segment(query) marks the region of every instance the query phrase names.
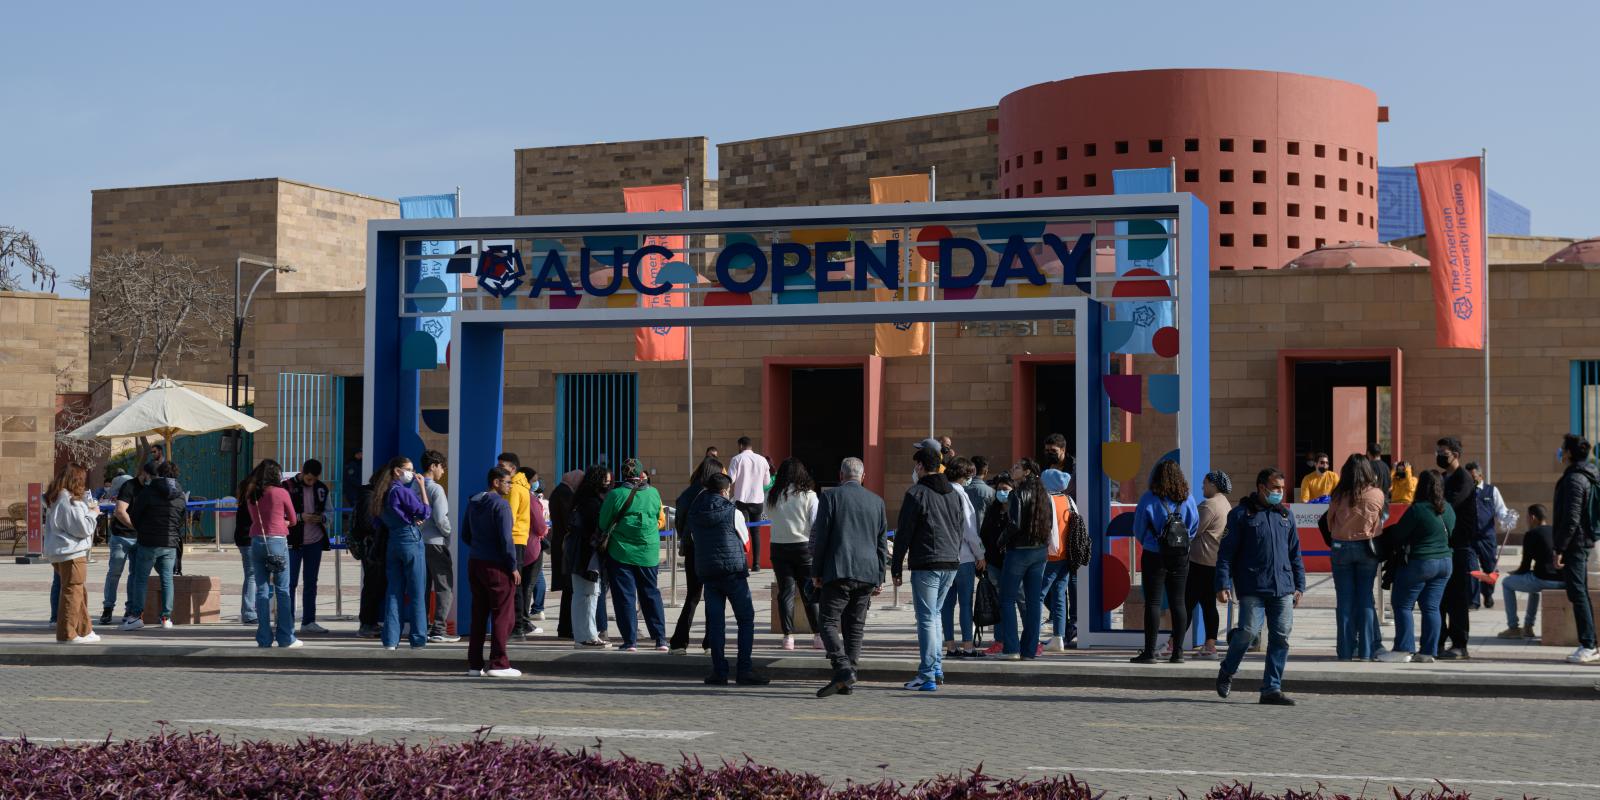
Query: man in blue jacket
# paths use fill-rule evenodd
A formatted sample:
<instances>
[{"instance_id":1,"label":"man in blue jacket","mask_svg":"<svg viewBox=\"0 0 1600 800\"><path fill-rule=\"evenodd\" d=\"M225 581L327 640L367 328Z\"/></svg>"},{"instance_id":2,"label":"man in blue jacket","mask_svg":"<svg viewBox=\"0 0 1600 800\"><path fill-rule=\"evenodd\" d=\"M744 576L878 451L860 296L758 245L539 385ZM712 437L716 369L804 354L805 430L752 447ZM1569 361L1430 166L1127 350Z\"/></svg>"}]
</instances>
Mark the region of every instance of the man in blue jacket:
<instances>
[{"instance_id":1,"label":"man in blue jacket","mask_svg":"<svg viewBox=\"0 0 1600 800\"><path fill-rule=\"evenodd\" d=\"M507 644L516 615L514 601L520 580L519 563L512 535L513 517L507 496L512 489L511 472L497 466L489 470L487 477L488 489L471 498L463 515L461 540L468 548L468 577L472 595L468 676L517 677L522 673L510 665ZM492 624L489 662L485 664L482 648Z\"/></svg>"},{"instance_id":2,"label":"man in blue jacket","mask_svg":"<svg viewBox=\"0 0 1600 800\"><path fill-rule=\"evenodd\" d=\"M726 607L731 604L736 618L738 645L735 681L742 685L766 685L770 681L754 671L752 657L754 638L754 609L747 579L750 568L745 549L745 519L731 499L733 483L727 474L715 473L705 479L705 489L694 502L688 514L688 527L692 542L695 568L702 582L706 609L706 640L711 652L713 673L704 680L709 685L726 685L729 680L729 667L725 654L726 635L725 620Z\"/></svg>"},{"instance_id":3,"label":"man in blue jacket","mask_svg":"<svg viewBox=\"0 0 1600 800\"><path fill-rule=\"evenodd\" d=\"M1227 533L1222 540L1216 568L1215 587L1219 602L1229 603L1230 590L1238 593L1240 605L1240 624L1229 633L1228 650L1217 677L1216 690L1225 699L1231 691L1231 680L1252 640L1261 632L1265 616L1269 636L1259 702L1266 705L1292 706L1296 703L1281 692L1281 682L1288 655L1294 610L1305 591L1305 574L1294 520L1284 501L1285 477L1279 470L1269 467L1258 474L1256 490L1228 515Z\"/></svg>"}]
</instances>

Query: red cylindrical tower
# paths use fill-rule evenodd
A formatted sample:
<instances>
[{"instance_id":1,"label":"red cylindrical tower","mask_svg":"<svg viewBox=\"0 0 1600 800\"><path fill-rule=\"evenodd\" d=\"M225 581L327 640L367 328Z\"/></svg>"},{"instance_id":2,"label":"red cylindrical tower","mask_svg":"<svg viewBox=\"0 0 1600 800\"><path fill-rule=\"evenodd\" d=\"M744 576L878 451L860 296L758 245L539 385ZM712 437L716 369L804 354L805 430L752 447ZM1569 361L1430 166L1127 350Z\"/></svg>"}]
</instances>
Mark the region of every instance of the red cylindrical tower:
<instances>
[{"instance_id":1,"label":"red cylindrical tower","mask_svg":"<svg viewBox=\"0 0 1600 800\"><path fill-rule=\"evenodd\" d=\"M999 104L999 186L1004 197L1112 194L1114 169L1166 167L1176 158L1176 189L1196 193L1211 210L1211 264L1214 269L1277 268L1304 252L1330 243L1376 239L1377 128L1379 113L1376 95L1364 87L1332 79L1265 71L1214 69L1171 69L1098 74L1035 85L1007 94Z\"/></svg>"}]
</instances>

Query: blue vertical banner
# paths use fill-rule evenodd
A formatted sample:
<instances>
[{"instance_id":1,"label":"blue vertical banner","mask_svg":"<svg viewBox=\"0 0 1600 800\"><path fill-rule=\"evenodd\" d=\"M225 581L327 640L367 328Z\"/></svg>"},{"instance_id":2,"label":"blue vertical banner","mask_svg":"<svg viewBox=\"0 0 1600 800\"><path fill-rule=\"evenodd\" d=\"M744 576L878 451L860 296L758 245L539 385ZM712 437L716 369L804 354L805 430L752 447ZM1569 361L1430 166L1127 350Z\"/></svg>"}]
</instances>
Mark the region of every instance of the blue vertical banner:
<instances>
[{"instance_id":1,"label":"blue vertical banner","mask_svg":"<svg viewBox=\"0 0 1600 800\"><path fill-rule=\"evenodd\" d=\"M449 313L456 309L456 298L419 299L413 302L418 311L441 314L420 318L420 331L433 338L435 354L432 366L445 365L450 338L450 326ZM401 219L456 218L459 214L456 194L445 194L405 197L399 199ZM446 272L447 258L421 260L416 282L411 291L419 293L456 293L459 289L459 275ZM408 246L407 255L453 255L457 244L452 241L426 241L420 243L420 249L414 244ZM421 365L426 359L414 359L406 363Z\"/></svg>"},{"instance_id":2,"label":"blue vertical banner","mask_svg":"<svg viewBox=\"0 0 1600 800\"><path fill-rule=\"evenodd\" d=\"M1125 344L1120 345L1115 352L1126 354L1155 353L1154 338L1157 331L1173 325L1173 307L1171 302L1125 301L1115 303L1115 315L1118 323L1131 323L1131 332ZM1172 275L1171 241L1167 239L1118 240L1116 247L1116 272L1120 276ZM1172 171L1168 168L1113 170L1114 194L1137 194L1168 193L1172 191ZM1166 221L1136 220L1115 223L1116 235L1170 234L1170 223ZM1131 281L1120 285L1114 294L1124 296L1171 296L1170 284Z\"/></svg>"}]
</instances>

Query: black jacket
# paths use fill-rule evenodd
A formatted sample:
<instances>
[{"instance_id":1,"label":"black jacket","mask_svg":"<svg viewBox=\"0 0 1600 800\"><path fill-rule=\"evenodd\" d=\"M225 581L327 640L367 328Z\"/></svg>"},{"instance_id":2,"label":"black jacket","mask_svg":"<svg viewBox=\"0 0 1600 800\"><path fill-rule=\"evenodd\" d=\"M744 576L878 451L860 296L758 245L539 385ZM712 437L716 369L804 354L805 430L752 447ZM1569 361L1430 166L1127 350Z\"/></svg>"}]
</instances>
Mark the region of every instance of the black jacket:
<instances>
[{"instance_id":1,"label":"black jacket","mask_svg":"<svg viewBox=\"0 0 1600 800\"><path fill-rule=\"evenodd\" d=\"M603 502L603 496L596 494L576 498L568 518L568 533L563 552L569 556L567 567L569 574L583 577L587 580L598 580L601 561L593 544L593 537L599 526L599 517Z\"/></svg>"},{"instance_id":2,"label":"black jacket","mask_svg":"<svg viewBox=\"0 0 1600 800\"><path fill-rule=\"evenodd\" d=\"M1029 479L1012 489L1009 497L1007 517L1009 532L1007 548L1027 548L1047 545L1050 531L1049 518L1053 511L1053 503L1049 500L1041 480ZM1046 503L1041 512L1039 503Z\"/></svg>"},{"instance_id":3,"label":"black jacket","mask_svg":"<svg viewBox=\"0 0 1600 800\"><path fill-rule=\"evenodd\" d=\"M309 512L325 516L330 488L319 479L312 484L313 494L313 508L304 508L304 486L297 476L285 481L280 485L288 493L297 518L296 524L290 527L287 538L288 546L296 548L303 546L304 524L303 515ZM323 524L325 537L330 526L325 518Z\"/></svg>"},{"instance_id":4,"label":"black jacket","mask_svg":"<svg viewBox=\"0 0 1600 800\"><path fill-rule=\"evenodd\" d=\"M1455 510L1456 524L1450 535L1450 546L1454 549L1463 549L1471 546L1479 535L1477 492L1476 484L1465 468L1459 468L1445 477L1444 486L1445 502Z\"/></svg>"},{"instance_id":5,"label":"black jacket","mask_svg":"<svg viewBox=\"0 0 1600 800\"><path fill-rule=\"evenodd\" d=\"M1520 564L1513 574L1524 574L1531 573L1541 580L1556 581L1561 580L1559 573L1553 564L1556 553L1553 543L1553 528L1549 525L1540 525L1530 529L1524 537Z\"/></svg>"},{"instance_id":6,"label":"black jacket","mask_svg":"<svg viewBox=\"0 0 1600 800\"><path fill-rule=\"evenodd\" d=\"M382 522L372 517L369 510L373 487L370 482L356 486L352 507L354 511L350 539L352 555L365 563L373 565L383 565L386 561L387 531Z\"/></svg>"},{"instance_id":7,"label":"black jacket","mask_svg":"<svg viewBox=\"0 0 1600 800\"><path fill-rule=\"evenodd\" d=\"M693 557L696 573L704 581L748 574L749 562L734 518L735 508L733 502L719 494L703 491L688 509L687 518L690 539L694 542ZM679 515L685 514L680 506ZM680 527L683 519L680 515Z\"/></svg>"},{"instance_id":8,"label":"black jacket","mask_svg":"<svg viewBox=\"0 0 1600 800\"><path fill-rule=\"evenodd\" d=\"M1572 554L1593 547L1596 531L1592 528L1599 521L1586 519L1590 493L1600 488L1600 475L1591 463L1583 463L1568 467L1556 485L1553 512L1553 544L1556 554Z\"/></svg>"},{"instance_id":9,"label":"black jacket","mask_svg":"<svg viewBox=\"0 0 1600 800\"><path fill-rule=\"evenodd\" d=\"M137 533L137 544L147 547L180 547L185 527L186 508L184 488L173 478L157 478L145 486L138 494L130 505L129 514Z\"/></svg>"},{"instance_id":10,"label":"black jacket","mask_svg":"<svg viewBox=\"0 0 1600 800\"><path fill-rule=\"evenodd\" d=\"M883 500L855 480L821 492L818 503L818 511L810 535L812 547L812 577L820 579L826 584L844 580L850 580L874 586L882 585L889 560L886 513Z\"/></svg>"},{"instance_id":11,"label":"black jacket","mask_svg":"<svg viewBox=\"0 0 1600 800\"><path fill-rule=\"evenodd\" d=\"M696 484L688 487L676 497L674 506L676 517L675 525L678 535L680 553L689 563L693 563L693 537L689 535L689 515L694 503L705 490L704 485Z\"/></svg>"},{"instance_id":12,"label":"black jacket","mask_svg":"<svg viewBox=\"0 0 1600 800\"><path fill-rule=\"evenodd\" d=\"M957 493L960 489L940 473L923 477L907 491L899 513L893 546L892 571L896 577L901 576L903 564L909 559L911 570L954 570L959 566L962 535L965 522L961 497Z\"/></svg>"},{"instance_id":13,"label":"black jacket","mask_svg":"<svg viewBox=\"0 0 1600 800\"><path fill-rule=\"evenodd\" d=\"M1388 503L1392 486L1392 467L1382 458L1370 461L1377 480L1377 488L1381 489L1383 493L1385 504Z\"/></svg>"},{"instance_id":14,"label":"black jacket","mask_svg":"<svg viewBox=\"0 0 1600 800\"><path fill-rule=\"evenodd\" d=\"M571 525L571 515L575 498L575 490L564 482L558 482L548 496L551 524L551 534L548 545L551 556L552 582L554 591L570 591L571 587L566 548Z\"/></svg>"},{"instance_id":15,"label":"black jacket","mask_svg":"<svg viewBox=\"0 0 1600 800\"><path fill-rule=\"evenodd\" d=\"M1011 529L1007 503L1003 503L997 500L993 501L985 513L979 535L985 550L987 568L998 574L1003 565Z\"/></svg>"}]
</instances>

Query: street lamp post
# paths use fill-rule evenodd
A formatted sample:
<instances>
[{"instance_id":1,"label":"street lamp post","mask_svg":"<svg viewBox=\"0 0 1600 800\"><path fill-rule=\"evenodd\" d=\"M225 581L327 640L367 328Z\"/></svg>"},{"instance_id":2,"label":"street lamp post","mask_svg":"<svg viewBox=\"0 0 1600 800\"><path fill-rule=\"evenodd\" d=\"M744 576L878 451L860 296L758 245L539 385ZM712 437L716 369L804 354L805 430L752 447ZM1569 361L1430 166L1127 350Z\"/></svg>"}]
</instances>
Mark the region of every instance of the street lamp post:
<instances>
[{"instance_id":1,"label":"street lamp post","mask_svg":"<svg viewBox=\"0 0 1600 800\"><path fill-rule=\"evenodd\" d=\"M241 405L239 365L242 334L251 301L263 280L270 274L295 272L295 267L288 265L281 265L273 259L245 254L240 254L236 260L236 267L234 291L235 311L233 322L231 348L232 371L230 375L230 406L237 411ZM230 492L236 491L238 484L238 462L242 441L242 432L234 431L229 434L232 440ZM242 279L242 267L246 264L267 268L258 275L241 305L240 294Z\"/></svg>"}]
</instances>

